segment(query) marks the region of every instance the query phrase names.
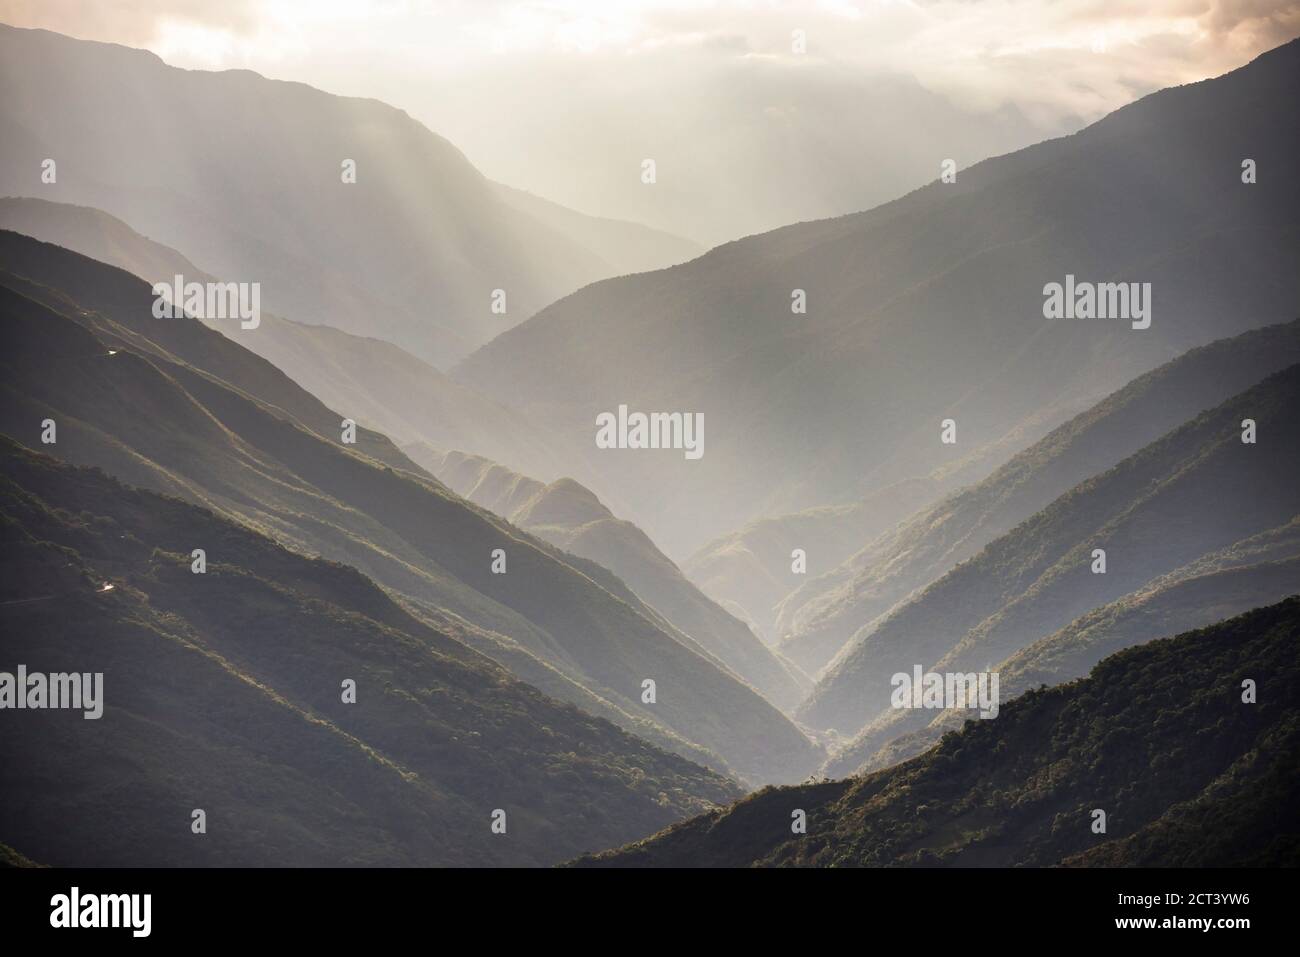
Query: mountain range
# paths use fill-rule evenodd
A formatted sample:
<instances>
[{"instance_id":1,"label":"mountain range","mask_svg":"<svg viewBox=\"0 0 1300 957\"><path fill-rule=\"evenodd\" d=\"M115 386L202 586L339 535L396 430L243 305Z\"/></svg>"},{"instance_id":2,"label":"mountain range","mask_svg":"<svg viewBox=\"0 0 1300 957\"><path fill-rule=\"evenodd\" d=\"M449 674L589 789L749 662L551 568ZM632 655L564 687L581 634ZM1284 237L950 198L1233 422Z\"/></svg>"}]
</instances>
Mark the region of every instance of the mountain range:
<instances>
[{"instance_id":1,"label":"mountain range","mask_svg":"<svg viewBox=\"0 0 1300 957\"><path fill-rule=\"evenodd\" d=\"M744 800L672 827L651 839L579 861L594 866L961 866L1259 867L1292 864L1300 850L1300 833L1291 809L1300 794L1300 676L1295 644L1300 638L1300 596L1206 628L1145 644L1105 658L1083 679L1046 690L1031 690L1004 705L996 721L971 721L917 758L863 777L762 791ZM806 834L791 831L795 811L805 814ZM1256 699L1247 704L1244 681L1254 682Z\"/></svg>"},{"instance_id":2,"label":"mountain range","mask_svg":"<svg viewBox=\"0 0 1300 957\"><path fill-rule=\"evenodd\" d=\"M244 329L240 323L204 318L204 323L264 358L329 407L346 411L349 417L401 443L425 442L440 448L464 449L548 478L559 477L561 462L553 453L544 427L452 380L427 363L386 340L347 333L330 325L299 323L264 311L256 328ZM142 236L123 221L96 209L25 197L0 197L0 227L52 243L120 268L152 283L172 284L177 274L202 283L221 280L195 265L180 252Z\"/></svg>"},{"instance_id":3,"label":"mountain range","mask_svg":"<svg viewBox=\"0 0 1300 957\"><path fill-rule=\"evenodd\" d=\"M0 317L6 329L5 401L0 431L35 444L48 417L60 424L54 454L75 464L97 465L124 481L201 503L301 551L348 563L399 595L436 625L488 654L534 685L700 762L753 780L797 780L818 762L818 749L778 709L709 658L606 570L536 539L462 500L420 469L383 436L358 429L355 449L346 441L344 420L260 358L190 317L161 321L152 316L150 286L136 277L54 246L9 232L0 233ZM657 683L658 700L646 700L645 681ZM504 555L503 574L492 571Z\"/></svg>"},{"instance_id":4,"label":"mountain range","mask_svg":"<svg viewBox=\"0 0 1300 957\"><path fill-rule=\"evenodd\" d=\"M1001 696L1011 698L1044 685L1056 685L1086 675L1093 665L1111 653L1149 641L1152 636L1206 627L1220 620L1300 594L1300 525L1296 520L1190 563L1119 599L1092 611L998 663ZM896 764L934 744L944 732L960 727L965 715L960 709L942 712L921 731L897 734L872 754L871 749L881 737L865 733L840 752L826 767L827 773L844 774Z\"/></svg>"},{"instance_id":5,"label":"mountain range","mask_svg":"<svg viewBox=\"0 0 1300 957\"><path fill-rule=\"evenodd\" d=\"M1262 866L1295 862L1300 625L1300 189L1300 133L1286 106L1300 86L1300 38L1226 75L1148 95L1076 133L968 165L868 211L788 225L705 249L668 231L584 213L492 177L402 109L240 71L180 71L148 52L0 25L0 598L5 672L102 672L105 715L5 710L21 733L0 735L0 863L45 865L386 866ZM945 153L974 159L1025 135L1023 116L1006 111L868 150L892 182L933 180ZM694 210L672 205L697 191L666 151L662 184L608 205L712 239L711 216L770 175L767 156ZM255 283L267 308L255 320L161 313L154 284ZM992 712L898 698L898 679L920 672L996 679ZM782 209L843 209L844 146L864 141L859 129L825 153L826 194L757 198L743 221L766 225ZM940 113L930 93L880 78L872 114ZM708 141L760 140L752 116ZM823 128L826 117L769 115L797 132ZM591 190L609 189L608 170L588 168ZM1074 317L1091 302L1120 314ZM657 441L632 438L643 414ZM609 146L640 153L644 136Z\"/></svg>"},{"instance_id":6,"label":"mountain range","mask_svg":"<svg viewBox=\"0 0 1300 957\"><path fill-rule=\"evenodd\" d=\"M893 733L925 712L891 707L891 676L920 667L942 673L983 671L1077 618L1201 557L1286 524L1300 513L1300 488L1293 479L1300 464L1300 424L1292 414L1300 397L1300 365L1292 365L1163 435L1117 465L1082 482L867 628L832 661L797 714L810 725L852 736L871 721ZM1268 436L1253 444L1242 441L1246 419Z\"/></svg>"},{"instance_id":7,"label":"mountain range","mask_svg":"<svg viewBox=\"0 0 1300 957\"><path fill-rule=\"evenodd\" d=\"M446 365L557 298L597 279L692 258L699 246L644 227L583 216L490 182L452 145L400 110L378 101L331 95L303 84L273 81L247 70L198 71L173 68L148 52L0 24L0 195L32 196L93 207L121 218L146 235L185 254L226 281L262 283L266 309L287 318L386 339L436 366ZM54 160L55 181L42 181L45 160ZM504 293L504 312L493 310L497 289Z\"/></svg>"},{"instance_id":8,"label":"mountain range","mask_svg":"<svg viewBox=\"0 0 1300 957\"><path fill-rule=\"evenodd\" d=\"M416 619L352 567L296 554L206 508L119 483L99 470L70 467L0 437L0 520L4 541L0 612L5 632L5 670L102 673L102 715L88 722L78 712L29 710L6 715L9 732L0 737L0 784L5 795L0 832L29 859L48 865L217 866L539 865L642 834L740 792L732 782L534 690L464 644ZM192 573L193 544L206 545L206 571ZM205 812L205 833L191 830L195 808ZM496 810L505 812L506 833L491 830ZM345 682L354 681L355 701L344 701Z\"/></svg>"},{"instance_id":9,"label":"mountain range","mask_svg":"<svg viewBox=\"0 0 1300 957\"><path fill-rule=\"evenodd\" d=\"M568 478L547 484L511 471L484 458L456 451L441 453L422 444L403 446L406 454L457 493L560 548L591 560L617 574L642 599L782 710L792 710L803 697L809 679L770 650L742 623L700 592L637 526L615 516L591 491Z\"/></svg>"},{"instance_id":10,"label":"mountain range","mask_svg":"<svg viewBox=\"0 0 1300 957\"><path fill-rule=\"evenodd\" d=\"M984 477L1006 458L1134 378L1194 346L1293 317L1300 289L1295 263L1300 186L1284 172L1300 162L1300 136L1285 107L1300 77L1300 41L1293 41L1224 76L1151 94L1075 134L984 161L866 212L787 227L725 244L681 266L593 283L498 336L455 367L454 376L548 425L585 464L565 467L602 497L615 486L632 509L627 515L677 560L755 519L817 506L845 505L895 483L943 470L948 490ZM705 455L690 461L678 450L601 450L594 443L598 414L632 411L700 413L707 424ZM1088 282L1150 283L1151 326L1136 330L1130 320L1044 319L1045 287L1069 277ZM1247 157L1271 174L1243 184L1242 163ZM955 420L955 443L943 442L943 420Z\"/></svg>"},{"instance_id":11,"label":"mountain range","mask_svg":"<svg viewBox=\"0 0 1300 957\"><path fill-rule=\"evenodd\" d=\"M917 591L929 585L1079 483L1105 471L1189 419L1300 360L1300 319L1201 346L1134 380L1012 458L988 477L907 516L831 571L809 580L777 605L773 629L781 635L780 647L812 674L818 672L861 631ZM795 530L793 521L782 531L788 540Z\"/></svg>"}]
</instances>

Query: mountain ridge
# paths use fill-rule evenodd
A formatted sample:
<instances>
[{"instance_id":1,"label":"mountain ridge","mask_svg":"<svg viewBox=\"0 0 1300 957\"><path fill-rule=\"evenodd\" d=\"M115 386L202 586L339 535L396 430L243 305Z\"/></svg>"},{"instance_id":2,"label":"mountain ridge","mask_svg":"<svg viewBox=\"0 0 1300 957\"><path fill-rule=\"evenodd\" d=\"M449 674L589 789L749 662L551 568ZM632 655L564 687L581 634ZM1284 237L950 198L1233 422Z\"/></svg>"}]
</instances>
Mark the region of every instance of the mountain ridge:
<instances>
[{"instance_id":1,"label":"mountain ridge","mask_svg":"<svg viewBox=\"0 0 1300 957\"><path fill-rule=\"evenodd\" d=\"M53 412L61 428L56 453L79 464L100 464L129 482L196 500L309 553L347 562L443 621L458 618L473 625L464 634L502 663L516 663L523 652L526 666L548 678L547 692L575 702L604 701L602 713L637 733L655 730L655 740L712 766L749 778L800 776L816 763L818 751L796 727L755 691L713 666L611 574L592 562L564 553L463 501L412 463L389 467L350 450L336 432L311 432L200 367L221 352L233 363L223 374L240 379L242 367L264 362L193 319L156 320L149 314L149 287L134 277L53 246L4 233L45 269L45 279L79 286L84 305L64 318L18 293L1 290L11 350L2 360L9 374L2 430L35 441L34 427ZM165 335L189 340L187 361L157 347L149 337ZM662 689L656 704L641 700L641 680L653 677ZM507 574L493 574L493 548L503 549L509 561ZM103 292L116 283L128 298L116 306ZM112 356L97 334L123 345Z\"/></svg>"},{"instance_id":2,"label":"mountain ridge","mask_svg":"<svg viewBox=\"0 0 1300 957\"><path fill-rule=\"evenodd\" d=\"M1300 789L1295 757L1300 751L1296 643L1300 635L1300 595L1207 628L1160 639L1111 655L1076 682L1019 696L989 721L969 721L929 751L900 765L855 779L765 790L736 804L681 823L646 841L578 859L578 866L703 867L784 866L1282 866L1295 863L1300 841L1291 808ZM1248 676L1258 684L1258 703L1244 703L1242 681ZM807 833L791 832L792 808L806 811ZM1106 832L1094 832L1097 809L1105 812Z\"/></svg>"},{"instance_id":3,"label":"mountain ridge","mask_svg":"<svg viewBox=\"0 0 1300 957\"><path fill-rule=\"evenodd\" d=\"M804 693L808 680L773 654L742 622L733 618L699 591L638 527L615 516L595 495L571 478L545 484L505 469L487 459L455 451L440 453L426 447L407 445L402 450L457 493L563 549L590 559L617 574L647 603L782 710L792 710Z\"/></svg>"},{"instance_id":4,"label":"mountain ridge","mask_svg":"<svg viewBox=\"0 0 1300 957\"><path fill-rule=\"evenodd\" d=\"M551 424L575 473L599 495L619 487L633 510L626 513L674 558L689 555L711 540L766 515L851 502L883 487L946 469L958 485L981 479L1010 455L1135 377L1193 346L1292 317L1299 295L1293 260L1300 193L1287 176L1242 184L1240 159L1226 143L1249 143L1256 162L1281 171L1300 161L1300 134L1277 112L1300 77L1300 42L1293 41L1222 77L1148 96L1077 133L962 169L952 185L937 182L864 213L783 228L716 247L697 259L657 272L599 281L556 301L462 360L451 374ZM699 462L660 452L618 453L593 447L595 416L624 404L633 409L701 412L709 423L707 452ZM1151 282L1155 313L1150 329L1133 330L1128 323L1043 319L1043 286L1071 274L1090 281ZM947 417L959 422L956 445L942 443L939 429ZM797 289L807 293L807 314L791 312Z\"/></svg>"},{"instance_id":5,"label":"mountain ridge","mask_svg":"<svg viewBox=\"0 0 1300 957\"><path fill-rule=\"evenodd\" d=\"M392 341L435 366L444 365L559 296L624 266L624 260L664 265L696 248L631 223L614 230L591 217L582 219L599 252L507 202L457 147L398 108L374 99L336 96L303 83L270 79L248 70L178 70L147 51L0 25L0 81L8 91L0 115L0 194L35 195L104 209L230 281L262 282L267 310L294 320L315 321ZM257 152L223 149L227 128L261 147ZM49 157L62 164L53 183L41 182L41 163ZM507 292L505 313L492 311L494 289ZM344 161L353 161L354 180L345 180Z\"/></svg>"},{"instance_id":6,"label":"mountain ridge","mask_svg":"<svg viewBox=\"0 0 1300 957\"><path fill-rule=\"evenodd\" d=\"M58 603L5 603L7 665L102 671L104 712L87 735L80 714L29 712L20 717L24 733L3 736L6 811L0 823L7 843L54 865L385 865L548 864L564 856L566 847L689 809L737 790L727 780L536 692L478 653L416 621L353 568L293 554L248 529L186 502L124 485L99 470L71 467L0 437L0 532L5 540L3 597L53 592ZM510 809L512 842L490 833L491 811L502 802ZM188 826L195 801L207 811L210 831L196 838ZM206 574L192 575L190 546L199 541L207 548ZM356 681L355 705L340 700L341 678ZM105 791L131 797L104 806Z\"/></svg>"},{"instance_id":7,"label":"mountain ridge","mask_svg":"<svg viewBox=\"0 0 1300 957\"><path fill-rule=\"evenodd\" d=\"M1076 486L934 582L858 637L833 661L798 712L811 726L836 727L854 736L874 715L889 711L888 676L917 664L942 671L983 670L1081 615L1199 557L1288 522L1300 509L1300 498L1290 479L1300 465L1289 434L1295 427L1287 412L1300 397L1300 365L1293 365L1163 435L1113 467ZM1273 435L1265 446L1242 443L1242 422L1246 417L1267 423ZM1097 547L1104 551L1105 573L1097 573Z\"/></svg>"}]
</instances>

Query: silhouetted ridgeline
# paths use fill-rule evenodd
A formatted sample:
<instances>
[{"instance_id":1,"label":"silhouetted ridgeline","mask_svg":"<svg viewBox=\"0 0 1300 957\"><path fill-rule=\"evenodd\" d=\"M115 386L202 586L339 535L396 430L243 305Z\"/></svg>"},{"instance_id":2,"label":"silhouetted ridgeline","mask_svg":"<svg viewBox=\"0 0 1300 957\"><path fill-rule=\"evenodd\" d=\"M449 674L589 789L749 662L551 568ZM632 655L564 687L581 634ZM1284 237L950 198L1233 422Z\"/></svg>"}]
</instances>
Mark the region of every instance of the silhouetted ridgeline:
<instances>
[{"instance_id":1,"label":"silhouetted ridgeline","mask_svg":"<svg viewBox=\"0 0 1300 957\"><path fill-rule=\"evenodd\" d=\"M1085 675L1099 660L1117 651L1149 641L1152 637L1205 627L1227 615L1239 614L1300 592L1300 519L1250 538L1191 563L1118 600L1088 613L996 665L1003 701L1042 685L1053 685ZM921 731L897 736L880 748L881 735L865 732L828 762L826 771L832 775L893 765L930 747L944 732L961 726L968 713L961 710L942 711Z\"/></svg>"}]
</instances>

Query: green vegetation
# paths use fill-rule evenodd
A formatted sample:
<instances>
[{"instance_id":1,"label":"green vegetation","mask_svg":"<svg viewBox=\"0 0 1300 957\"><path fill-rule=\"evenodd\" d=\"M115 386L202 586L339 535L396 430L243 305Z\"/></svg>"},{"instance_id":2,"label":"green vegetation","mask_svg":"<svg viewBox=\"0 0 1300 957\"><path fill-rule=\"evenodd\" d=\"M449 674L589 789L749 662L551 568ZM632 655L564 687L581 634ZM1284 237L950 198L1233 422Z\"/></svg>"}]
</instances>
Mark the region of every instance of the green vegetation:
<instances>
[{"instance_id":1,"label":"green vegetation","mask_svg":"<svg viewBox=\"0 0 1300 957\"><path fill-rule=\"evenodd\" d=\"M996 720L970 721L916 759L860 778L803 787L769 788L736 804L679 824L647 841L583 860L582 864L616 866L997 866L1028 865L1263 866L1300 864L1300 681L1300 595L1204 629L1156 641L1107 657L1083 680L1026 694L1004 705ZM795 808L807 811L807 834L791 834L791 813ZM1093 809L1106 811L1106 834L1092 832ZM1258 703L1244 704L1242 682L1255 681Z\"/></svg>"},{"instance_id":2,"label":"green vegetation","mask_svg":"<svg viewBox=\"0 0 1300 957\"><path fill-rule=\"evenodd\" d=\"M5 793L4 840L26 856L54 865L176 865L545 864L632 838L741 792L727 780L520 683L491 661L408 614L353 568L295 554L234 522L182 501L122 485L97 470L71 468L0 438L0 603L48 595L54 600L0 606L6 637L3 668L104 673L105 711L92 723L76 712L12 711L0 747L0 788ZM190 552L197 541L207 549L207 573L192 574ZM208 813L208 834L190 833L190 811L198 806ZM496 807L508 811L507 835L490 834L490 814ZM356 704L342 703L342 681L357 682Z\"/></svg>"},{"instance_id":3,"label":"green vegetation","mask_svg":"<svg viewBox=\"0 0 1300 957\"><path fill-rule=\"evenodd\" d=\"M1000 676L1000 696L1003 702L1042 685L1055 685L1084 675L1103 657L1159 636L1205 627L1223 618L1278 601L1300 591L1300 521L1294 521L1191 563L1118 600L1091 611L997 664L994 669ZM967 715L958 711L941 712L921 732L901 733L900 711L874 722L826 765L827 774L838 775L889 766L930 747L945 731L960 727Z\"/></svg>"},{"instance_id":4,"label":"green vegetation","mask_svg":"<svg viewBox=\"0 0 1300 957\"><path fill-rule=\"evenodd\" d=\"M35 445L44 417L58 421L58 443L47 450L72 463L98 466L126 482L177 496L220 513L305 554L322 556L354 567L406 601L409 611L442 628L458 623L458 635L545 691L716 770L757 781L797 781L820 763L821 753L788 718L742 681L683 643L617 577L594 563L565 552L462 500L415 465L382 436L359 431L355 447L340 442L340 415L330 411L264 360L194 319L155 320L149 286L117 269L13 233L0 233L9 273L0 272L0 328L6 340L0 431ZM642 680L653 678L661 691L654 705L641 702ZM492 574L491 554L498 547L507 554L507 574Z\"/></svg>"}]
</instances>

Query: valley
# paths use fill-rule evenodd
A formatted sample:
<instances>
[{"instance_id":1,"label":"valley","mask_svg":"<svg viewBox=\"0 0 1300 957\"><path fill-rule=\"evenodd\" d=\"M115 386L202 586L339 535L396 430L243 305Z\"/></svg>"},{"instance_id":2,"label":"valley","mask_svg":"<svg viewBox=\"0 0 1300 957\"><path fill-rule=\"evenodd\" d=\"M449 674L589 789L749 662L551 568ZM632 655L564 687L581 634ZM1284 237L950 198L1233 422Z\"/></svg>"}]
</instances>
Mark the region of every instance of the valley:
<instances>
[{"instance_id":1,"label":"valley","mask_svg":"<svg viewBox=\"0 0 1300 957\"><path fill-rule=\"evenodd\" d=\"M235 11L119 5L68 34L49 28L59 6L22 8L0 35L0 868L195 869L684 868L1292 868L1300 859L1295 807L1300 736L1300 216L1299 37L1270 11L1114 15L1133 31L1081 57L1074 8L1017 8L1015 36L982 33L961 8L795 7L822 28L806 32L787 7L570 9L564 5L376 8L275 8L255 0Z\"/></svg>"}]
</instances>

